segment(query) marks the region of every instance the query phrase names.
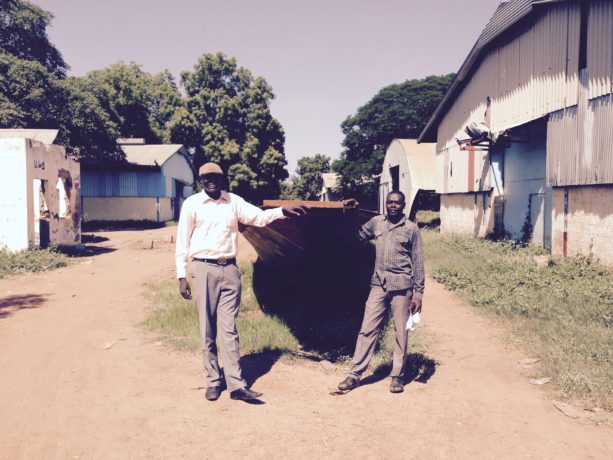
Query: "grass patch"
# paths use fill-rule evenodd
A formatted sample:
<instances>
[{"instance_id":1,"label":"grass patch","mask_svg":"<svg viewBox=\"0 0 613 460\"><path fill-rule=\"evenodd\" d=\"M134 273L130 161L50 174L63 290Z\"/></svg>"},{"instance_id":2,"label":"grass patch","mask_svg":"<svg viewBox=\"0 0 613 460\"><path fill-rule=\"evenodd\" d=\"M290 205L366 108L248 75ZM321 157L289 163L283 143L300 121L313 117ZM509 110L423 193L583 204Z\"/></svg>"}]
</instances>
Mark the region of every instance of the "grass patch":
<instances>
[{"instance_id":1,"label":"grass patch","mask_svg":"<svg viewBox=\"0 0 613 460\"><path fill-rule=\"evenodd\" d=\"M4 278L13 275L29 272L37 272L51 270L62 267L65 267L68 263L68 257L54 248L47 248L45 249L32 249L16 252L12 252L5 250L0 250L0 278Z\"/></svg>"},{"instance_id":2,"label":"grass patch","mask_svg":"<svg viewBox=\"0 0 613 460\"><path fill-rule=\"evenodd\" d=\"M196 305L194 301L184 301L178 291L178 284L176 280L159 283L151 284L149 293L152 303L150 314L143 324L145 328L156 333L174 347L179 349L195 351L200 349L200 337ZM268 350L277 350L283 352L292 351L298 349L298 342L286 325L276 317L264 315L260 310L252 289L252 264L248 262L243 262L239 264L242 274L242 282L243 286L238 324L242 355Z\"/></svg>"},{"instance_id":3,"label":"grass patch","mask_svg":"<svg viewBox=\"0 0 613 460\"><path fill-rule=\"evenodd\" d=\"M424 229L422 233L429 272L433 278L442 283L450 290L457 292L475 306L504 321L521 337L530 353L540 359L540 374L550 376L568 397L609 410L613 410L613 331L613 272L587 258L581 257L558 260L550 258L546 267L538 268L533 256L546 254L543 249L531 246L523 247L508 241L495 242L466 236L444 235L432 230Z\"/></svg>"}]
</instances>

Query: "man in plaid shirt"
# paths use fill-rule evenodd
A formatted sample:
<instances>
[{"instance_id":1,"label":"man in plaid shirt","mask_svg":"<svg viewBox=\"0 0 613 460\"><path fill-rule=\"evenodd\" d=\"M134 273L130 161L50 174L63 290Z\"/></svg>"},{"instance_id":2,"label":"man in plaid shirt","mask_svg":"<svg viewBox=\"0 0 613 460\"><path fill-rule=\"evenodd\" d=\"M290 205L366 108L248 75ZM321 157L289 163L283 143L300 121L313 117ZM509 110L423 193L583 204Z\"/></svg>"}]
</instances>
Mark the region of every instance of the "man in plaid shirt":
<instances>
[{"instance_id":1,"label":"man in plaid shirt","mask_svg":"<svg viewBox=\"0 0 613 460\"><path fill-rule=\"evenodd\" d=\"M407 344L407 333L405 326L410 315L421 311L425 277L421 237L417 225L408 219L403 212L405 205L405 195L399 191L393 191L386 196L386 215L374 217L361 227L358 235L362 241L374 240L376 251L375 267L371 280L371 290L365 306L364 318L358 337L351 370L346 379L338 385L339 390L345 392L356 388L373 355L385 317L386 308L390 307L393 318L396 340L394 349L390 391L395 394L403 391L403 377Z\"/></svg>"}]
</instances>

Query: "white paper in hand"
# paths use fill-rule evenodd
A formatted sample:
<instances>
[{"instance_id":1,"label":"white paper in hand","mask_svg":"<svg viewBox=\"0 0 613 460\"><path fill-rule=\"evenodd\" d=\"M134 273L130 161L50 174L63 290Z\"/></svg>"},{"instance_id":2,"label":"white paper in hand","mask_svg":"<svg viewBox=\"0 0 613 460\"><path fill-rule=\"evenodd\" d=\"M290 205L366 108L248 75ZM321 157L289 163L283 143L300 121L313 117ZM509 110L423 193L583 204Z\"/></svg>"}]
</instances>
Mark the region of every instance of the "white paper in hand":
<instances>
[{"instance_id":1,"label":"white paper in hand","mask_svg":"<svg viewBox=\"0 0 613 460\"><path fill-rule=\"evenodd\" d=\"M411 314L407 321L406 326L406 330L409 331L414 331L419 323L420 323L420 313Z\"/></svg>"}]
</instances>

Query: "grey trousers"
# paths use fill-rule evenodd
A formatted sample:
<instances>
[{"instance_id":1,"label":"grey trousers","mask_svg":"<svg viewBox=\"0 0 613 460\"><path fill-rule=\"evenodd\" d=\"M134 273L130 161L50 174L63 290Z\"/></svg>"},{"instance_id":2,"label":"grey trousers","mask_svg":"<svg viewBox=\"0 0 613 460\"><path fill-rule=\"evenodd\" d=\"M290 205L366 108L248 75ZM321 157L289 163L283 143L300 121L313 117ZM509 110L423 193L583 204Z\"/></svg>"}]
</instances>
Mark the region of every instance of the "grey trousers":
<instances>
[{"instance_id":1,"label":"grey trousers","mask_svg":"<svg viewBox=\"0 0 613 460\"><path fill-rule=\"evenodd\" d=\"M239 336L237 330L237 318L239 310L241 291L241 276L239 268L234 263L223 266L195 260L191 263L192 283L192 290L198 311L203 361L209 387L217 387L221 385L221 380L216 339L219 331L219 342L226 384L229 392L246 387L246 383L242 376L239 360L240 356Z\"/></svg>"},{"instance_id":2,"label":"grey trousers","mask_svg":"<svg viewBox=\"0 0 613 460\"><path fill-rule=\"evenodd\" d=\"M409 316L412 290L387 291L380 286L372 285L365 307L364 319L358 336L350 375L359 379L363 372L367 369L374 352L385 317L385 313L388 305L391 309L395 331L395 344L393 354L393 363L391 376L403 378L405 364L408 334L405 328Z\"/></svg>"}]
</instances>

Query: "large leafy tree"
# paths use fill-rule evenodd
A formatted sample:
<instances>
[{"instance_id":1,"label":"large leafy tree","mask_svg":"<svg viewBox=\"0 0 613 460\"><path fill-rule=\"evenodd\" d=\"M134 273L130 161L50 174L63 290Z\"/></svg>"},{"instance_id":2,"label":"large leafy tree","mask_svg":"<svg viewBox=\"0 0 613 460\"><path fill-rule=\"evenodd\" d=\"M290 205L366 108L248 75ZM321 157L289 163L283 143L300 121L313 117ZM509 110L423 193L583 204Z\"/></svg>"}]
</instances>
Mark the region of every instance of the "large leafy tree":
<instances>
[{"instance_id":1,"label":"large leafy tree","mask_svg":"<svg viewBox=\"0 0 613 460\"><path fill-rule=\"evenodd\" d=\"M76 78L65 78L67 67L60 53L48 40L46 29L53 16L24 0L1 0L0 5L0 128L36 128L59 129L58 143L66 146L68 153L77 158L90 157L120 157L115 141L118 134L105 95L100 88Z\"/></svg>"},{"instance_id":2,"label":"large leafy tree","mask_svg":"<svg viewBox=\"0 0 613 460\"><path fill-rule=\"evenodd\" d=\"M207 160L219 163L227 173L230 189L252 201L258 202L263 199L277 197L280 192L280 182L288 176L285 167L287 163L284 152L284 132L281 125L270 113L270 104L274 96L272 89L263 78L253 76L249 70L238 66L235 59L226 57L223 53L201 55L192 71L181 72L181 82L186 94L185 107L176 111L169 123L171 141L182 143L193 149L196 169Z\"/></svg>"},{"instance_id":3,"label":"large leafy tree","mask_svg":"<svg viewBox=\"0 0 613 460\"><path fill-rule=\"evenodd\" d=\"M394 84L383 88L367 103L359 108L356 114L345 119L341 126L344 136L343 145L344 149L339 160L334 163L333 169L340 174L340 189L343 195L356 197L363 206L376 207L378 188L378 183L374 176L380 174L385 152L390 142L397 138L416 138L419 134L436 108L453 79L453 74L441 76L431 76L418 80L408 80L400 84Z\"/></svg>"},{"instance_id":4,"label":"large leafy tree","mask_svg":"<svg viewBox=\"0 0 613 460\"><path fill-rule=\"evenodd\" d=\"M283 192L283 198L288 199L318 200L323 184L322 173L329 172L331 168L330 163L330 158L321 154L317 154L311 157L303 157L299 159L297 163L296 176L292 177L290 182L285 185Z\"/></svg>"},{"instance_id":5,"label":"large leafy tree","mask_svg":"<svg viewBox=\"0 0 613 460\"><path fill-rule=\"evenodd\" d=\"M104 95L99 89L77 78L59 79L38 62L20 59L10 55L0 53L0 128L26 128L59 129L58 143L65 146L70 155L78 158L89 157L107 157L116 158L119 154L115 142L117 131L104 102Z\"/></svg>"},{"instance_id":6,"label":"large leafy tree","mask_svg":"<svg viewBox=\"0 0 613 460\"><path fill-rule=\"evenodd\" d=\"M27 61L35 61L40 63L50 72L58 77L65 77L68 67L58 49L49 41L46 30L53 18L52 14L27 1L21 0L0 0L0 52L8 54Z\"/></svg>"},{"instance_id":7,"label":"large leafy tree","mask_svg":"<svg viewBox=\"0 0 613 460\"><path fill-rule=\"evenodd\" d=\"M167 128L177 108L181 106L181 97L171 72L166 71L153 75L142 70L141 66L133 62L128 64L121 61L106 68L89 72L86 79L103 89L110 104L111 113L116 119L121 137L142 137L149 143L157 143L167 141L169 137Z\"/></svg>"}]
</instances>

